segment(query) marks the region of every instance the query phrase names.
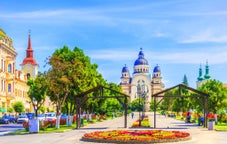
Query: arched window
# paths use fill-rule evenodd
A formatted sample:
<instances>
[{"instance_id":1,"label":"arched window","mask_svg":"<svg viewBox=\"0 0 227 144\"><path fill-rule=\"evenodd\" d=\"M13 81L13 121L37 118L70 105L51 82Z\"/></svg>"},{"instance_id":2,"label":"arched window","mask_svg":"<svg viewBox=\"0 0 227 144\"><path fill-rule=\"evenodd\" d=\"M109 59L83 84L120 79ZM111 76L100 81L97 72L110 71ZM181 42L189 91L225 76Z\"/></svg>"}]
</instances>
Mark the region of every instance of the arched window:
<instances>
[{"instance_id":1,"label":"arched window","mask_svg":"<svg viewBox=\"0 0 227 144\"><path fill-rule=\"evenodd\" d=\"M11 84L8 84L8 92L11 92Z\"/></svg>"},{"instance_id":2,"label":"arched window","mask_svg":"<svg viewBox=\"0 0 227 144\"><path fill-rule=\"evenodd\" d=\"M27 73L27 79L31 78L30 77L30 73Z\"/></svg>"},{"instance_id":3,"label":"arched window","mask_svg":"<svg viewBox=\"0 0 227 144\"><path fill-rule=\"evenodd\" d=\"M11 73L12 71L12 65L10 64L8 64L8 72Z\"/></svg>"}]
</instances>

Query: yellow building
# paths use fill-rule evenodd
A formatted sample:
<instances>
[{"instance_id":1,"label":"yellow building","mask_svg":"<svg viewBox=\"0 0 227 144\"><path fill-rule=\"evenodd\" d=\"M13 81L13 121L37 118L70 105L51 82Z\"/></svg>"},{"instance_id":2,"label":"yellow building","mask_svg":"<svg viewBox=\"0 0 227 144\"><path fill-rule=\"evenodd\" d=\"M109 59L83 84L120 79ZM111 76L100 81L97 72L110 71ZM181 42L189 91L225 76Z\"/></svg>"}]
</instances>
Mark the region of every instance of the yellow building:
<instances>
[{"instance_id":1,"label":"yellow building","mask_svg":"<svg viewBox=\"0 0 227 144\"><path fill-rule=\"evenodd\" d=\"M29 32L28 43L28 47L26 51L26 56L23 61L21 65L22 70L17 70L16 67L16 58L17 54L13 45L12 39L6 35L6 34L1 28L0 31L0 117L5 113L9 114L8 110L13 107L13 103L16 101L22 101L25 107L25 112L32 112L34 111L31 102L30 98L28 96L29 87L27 83L28 78L35 78L38 73L38 65L34 58L33 57L33 52L31 42L30 34ZM49 107L52 111L53 107L49 99L47 97L44 107Z\"/></svg>"},{"instance_id":2,"label":"yellow building","mask_svg":"<svg viewBox=\"0 0 227 144\"><path fill-rule=\"evenodd\" d=\"M7 111L8 108L11 107L15 98L15 91L16 81L15 77L16 69L16 65L15 61L17 54L12 44L12 39L7 36L5 32L1 29L0 30L0 105L1 111L0 115L6 111Z\"/></svg>"}]
</instances>

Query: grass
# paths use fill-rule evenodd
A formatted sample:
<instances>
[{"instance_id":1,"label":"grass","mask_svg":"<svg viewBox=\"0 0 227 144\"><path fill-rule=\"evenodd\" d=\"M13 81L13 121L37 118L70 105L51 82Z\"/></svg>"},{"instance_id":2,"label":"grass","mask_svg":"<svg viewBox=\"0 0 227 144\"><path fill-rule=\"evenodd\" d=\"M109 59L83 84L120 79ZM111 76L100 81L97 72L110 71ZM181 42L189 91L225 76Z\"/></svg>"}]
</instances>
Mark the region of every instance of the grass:
<instances>
[{"instance_id":1,"label":"grass","mask_svg":"<svg viewBox=\"0 0 227 144\"><path fill-rule=\"evenodd\" d=\"M58 133L63 132L74 129L76 128L76 124L72 124L72 126L62 125L61 124L59 129L54 128L56 127L52 128L48 128L44 130L39 130L39 133L55 133L53 132ZM16 130L18 131L14 131L7 134L12 135L16 135L25 134L29 134L29 132L25 130Z\"/></svg>"},{"instance_id":2,"label":"grass","mask_svg":"<svg viewBox=\"0 0 227 144\"><path fill-rule=\"evenodd\" d=\"M227 131L227 123L218 123L218 125L215 125L215 130L222 131Z\"/></svg>"},{"instance_id":3,"label":"grass","mask_svg":"<svg viewBox=\"0 0 227 144\"><path fill-rule=\"evenodd\" d=\"M56 127L51 128L47 128L44 130L39 130L39 133L57 133L64 132L70 130L72 130L76 128L76 123L73 123L72 126L62 125L61 124L59 129L54 128ZM16 130L18 131L14 131L7 134L12 135L16 135L25 134L29 134L29 132L25 130ZM84 120L84 126L88 125L89 124L96 123L99 121L97 120L93 120L89 122L86 121L88 120Z\"/></svg>"},{"instance_id":4,"label":"grass","mask_svg":"<svg viewBox=\"0 0 227 144\"><path fill-rule=\"evenodd\" d=\"M221 123L219 122L218 124L214 126L214 129L218 131L227 131L227 123ZM176 116L176 119L179 120L184 120L184 118L180 116ZM198 123L198 120L195 120L195 123Z\"/></svg>"}]
</instances>

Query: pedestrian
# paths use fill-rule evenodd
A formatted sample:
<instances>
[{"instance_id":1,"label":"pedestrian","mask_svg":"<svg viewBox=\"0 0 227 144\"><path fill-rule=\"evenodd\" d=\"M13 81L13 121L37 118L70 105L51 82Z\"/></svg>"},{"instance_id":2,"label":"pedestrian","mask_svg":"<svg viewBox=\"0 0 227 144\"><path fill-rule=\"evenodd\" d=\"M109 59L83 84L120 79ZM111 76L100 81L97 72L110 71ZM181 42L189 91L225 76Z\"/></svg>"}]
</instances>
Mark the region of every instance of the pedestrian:
<instances>
[{"instance_id":1,"label":"pedestrian","mask_svg":"<svg viewBox=\"0 0 227 144\"><path fill-rule=\"evenodd\" d=\"M134 118L134 112L131 113L132 119Z\"/></svg>"}]
</instances>

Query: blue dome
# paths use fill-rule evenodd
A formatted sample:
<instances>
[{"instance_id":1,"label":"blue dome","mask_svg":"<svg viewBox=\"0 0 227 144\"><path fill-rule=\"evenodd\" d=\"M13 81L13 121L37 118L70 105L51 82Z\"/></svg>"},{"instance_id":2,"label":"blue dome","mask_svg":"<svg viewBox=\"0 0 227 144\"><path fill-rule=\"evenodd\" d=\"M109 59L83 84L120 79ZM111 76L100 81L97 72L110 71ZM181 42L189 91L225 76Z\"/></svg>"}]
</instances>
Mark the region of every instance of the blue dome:
<instances>
[{"instance_id":1,"label":"blue dome","mask_svg":"<svg viewBox=\"0 0 227 144\"><path fill-rule=\"evenodd\" d=\"M122 69L122 73L127 72L129 72L129 70L127 66L125 65Z\"/></svg>"},{"instance_id":2,"label":"blue dome","mask_svg":"<svg viewBox=\"0 0 227 144\"><path fill-rule=\"evenodd\" d=\"M148 65L148 61L144 58L144 53L142 51L142 47L139 53L138 58L134 63L134 66L139 65Z\"/></svg>"},{"instance_id":3,"label":"blue dome","mask_svg":"<svg viewBox=\"0 0 227 144\"><path fill-rule=\"evenodd\" d=\"M161 72L160 68L157 64L157 67L156 65L153 71L154 72Z\"/></svg>"}]
</instances>

